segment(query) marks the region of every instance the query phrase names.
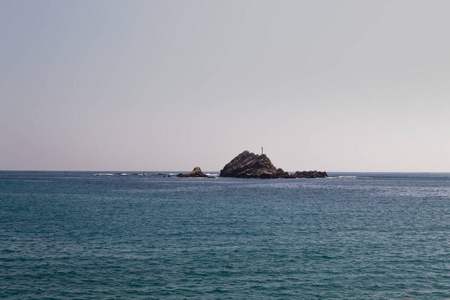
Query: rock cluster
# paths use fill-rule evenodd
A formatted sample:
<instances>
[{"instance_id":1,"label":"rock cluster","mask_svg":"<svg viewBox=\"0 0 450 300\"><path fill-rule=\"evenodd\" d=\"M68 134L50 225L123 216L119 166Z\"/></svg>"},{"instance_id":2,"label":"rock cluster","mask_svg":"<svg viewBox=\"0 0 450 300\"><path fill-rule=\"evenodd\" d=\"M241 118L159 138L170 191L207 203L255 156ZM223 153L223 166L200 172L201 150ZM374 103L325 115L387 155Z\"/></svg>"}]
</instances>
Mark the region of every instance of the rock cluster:
<instances>
[{"instance_id":1,"label":"rock cluster","mask_svg":"<svg viewBox=\"0 0 450 300\"><path fill-rule=\"evenodd\" d=\"M181 173L176 176L178 177L208 177L207 175L202 172L200 167L196 166L191 172L187 174L183 174Z\"/></svg>"},{"instance_id":2,"label":"rock cluster","mask_svg":"<svg viewBox=\"0 0 450 300\"><path fill-rule=\"evenodd\" d=\"M290 174L282 169L275 167L267 156L263 154L261 155L257 155L246 150L240 154L227 164L224 167L220 172L220 177L254 178L307 178L326 177L328 176L326 172L312 171L304 171L300 172L298 171L294 174Z\"/></svg>"},{"instance_id":3,"label":"rock cluster","mask_svg":"<svg viewBox=\"0 0 450 300\"><path fill-rule=\"evenodd\" d=\"M293 174L290 174L282 169L274 166L269 158L265 154L258 155L246 150L237 156L227 164L224 167L220 172L220 177L251 178L259 178L263 179L278 178L309 178L328 177L327 172L313 171L298 171ZM203 177L213 177L205 174L201 171L200 167L195 167L192 172L185 174L180 173L176 177L194 177L198 178Z\"/></svg>"},{"instance_id":4,"label":"rock cluster","mask_svg":"<svg viewBox=\"0 0 450 300\"><path fill-rule=\"evenodd\" d=\"M254 178L282 178L288 176L289 174L281 169L277 169L266 155L257 155L246 150L240 154L228 163L224 167L220 172L220 177Z\"/></svg>"}]
</instances>

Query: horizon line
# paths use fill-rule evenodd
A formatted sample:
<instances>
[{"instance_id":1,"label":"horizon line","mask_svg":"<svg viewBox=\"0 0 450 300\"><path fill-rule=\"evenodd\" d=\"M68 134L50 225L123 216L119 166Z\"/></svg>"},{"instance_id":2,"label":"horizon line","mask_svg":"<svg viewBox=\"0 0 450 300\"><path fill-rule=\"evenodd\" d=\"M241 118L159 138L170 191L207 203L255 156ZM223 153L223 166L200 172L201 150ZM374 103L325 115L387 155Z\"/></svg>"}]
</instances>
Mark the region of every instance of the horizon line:
<instances>
[{"instance_id":1,"label":"horizon line","mask_svg":"<svg viewBox=\"0 0 450 300\"><path fill-rule=\"evenodd\" d=\"M14 170L0 170L0 172L154 172L190 172L190 170L154 170L150 171L148 170L53 170L31 169L16 169ZM328 173L450 173L450 171L325 171ZM202 172L215 172L220 173L220 170L206 170ZM286 171L290 173L297 171ZM313 171L312 169L308 171ZM308 170L303 170L306 171Z\"/></svg>"}]
</instances>

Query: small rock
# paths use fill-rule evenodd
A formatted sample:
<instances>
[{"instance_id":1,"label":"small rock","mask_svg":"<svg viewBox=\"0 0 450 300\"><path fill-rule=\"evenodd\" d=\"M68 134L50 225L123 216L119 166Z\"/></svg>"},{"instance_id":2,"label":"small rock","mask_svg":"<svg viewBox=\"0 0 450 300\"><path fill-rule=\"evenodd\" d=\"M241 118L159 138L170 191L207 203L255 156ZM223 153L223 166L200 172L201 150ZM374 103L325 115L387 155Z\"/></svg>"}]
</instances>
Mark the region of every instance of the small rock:
<instances>
[{"instance_id":1,"label":"small rock","mask_svg":"<svg viewBox=\"0 0 450 300\"><path fill-rule=\"evenodd\" d=\"M208 177L208 176L204 174L201 170L201 168L197 166L191 172L187 174L183 174L181 173L176 176L178 177Z\"/></svg>"}]
</instances>

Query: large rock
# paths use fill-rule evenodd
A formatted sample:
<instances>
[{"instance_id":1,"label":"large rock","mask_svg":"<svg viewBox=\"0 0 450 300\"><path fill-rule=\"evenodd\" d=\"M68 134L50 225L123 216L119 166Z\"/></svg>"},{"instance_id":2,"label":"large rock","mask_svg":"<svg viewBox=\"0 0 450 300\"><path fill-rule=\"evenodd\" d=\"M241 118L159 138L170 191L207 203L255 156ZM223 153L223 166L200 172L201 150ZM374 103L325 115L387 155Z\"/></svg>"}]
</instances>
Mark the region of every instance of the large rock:
<instances>
[{"instance_id":1,"label":"large rock","mask_svg":"<svg viewBox=\"0 0 450 300\"><path fill-rule=\"evenodd\" d=\"M201 168L197 166L191 172L187 174L183 174L181 173L176 176L178 177L208 177L208 176L204 174L201 170Z\"/></svg>"},{"instance_id":2,"label":"large rock","mask_svg":"<svg viewBox=\"0 0 450 300\"><path fill-rule=\"evenodd\" d=\"M246 150L240 154L231 161L221 170L220 175L222 177L254 178L285 178L289 176L289 174L281 169L277 169L266 155L257 155Z\"/></svg>"},{"instance_id":3,"label":"large rock","mask_svg":"<svg viewBox=\"0 0 450 300\"><path fill-rule=\"evenodd\" d=\"M300 172L298 171L294 174L290 174L282 169L280 168L276 168L265 154L258 155L246 150L240 154L228 163L224 167L220 172L220 177L254 178L307 178L326 177L328 176L326 172L312 171L306 171Z\"/></svg>"}]
</instances>

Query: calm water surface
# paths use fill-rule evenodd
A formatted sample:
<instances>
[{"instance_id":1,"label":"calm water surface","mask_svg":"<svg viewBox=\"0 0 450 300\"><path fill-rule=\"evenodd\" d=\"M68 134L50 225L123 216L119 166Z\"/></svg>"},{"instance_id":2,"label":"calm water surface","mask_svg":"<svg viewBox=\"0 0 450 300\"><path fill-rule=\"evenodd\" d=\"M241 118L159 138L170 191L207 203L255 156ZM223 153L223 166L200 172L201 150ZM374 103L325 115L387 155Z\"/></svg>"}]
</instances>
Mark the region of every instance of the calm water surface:
<instances>
[{"instance_id":1,"label":"calm water surface","mask_svg":"<svg viewBox=\"0 0 450 300\"><path fill-rule=\"evenodd\" d=\"M152 173L150 177L128 176L95 176L85 172L0 172L0 299L47 298L65 299L132 298L177 299L181 298L210 299L278 298L283 299L439 299L450 298L450 174L383 174L379 173L333 174L327 179L256 180L252 179L195 179L164 177Z\"/></svg>"}]
</instances>

